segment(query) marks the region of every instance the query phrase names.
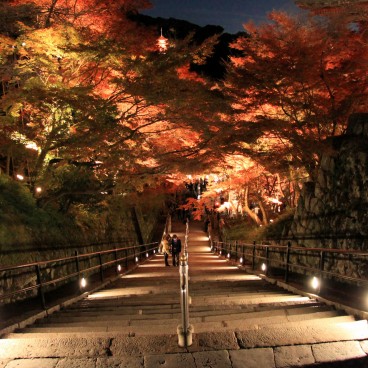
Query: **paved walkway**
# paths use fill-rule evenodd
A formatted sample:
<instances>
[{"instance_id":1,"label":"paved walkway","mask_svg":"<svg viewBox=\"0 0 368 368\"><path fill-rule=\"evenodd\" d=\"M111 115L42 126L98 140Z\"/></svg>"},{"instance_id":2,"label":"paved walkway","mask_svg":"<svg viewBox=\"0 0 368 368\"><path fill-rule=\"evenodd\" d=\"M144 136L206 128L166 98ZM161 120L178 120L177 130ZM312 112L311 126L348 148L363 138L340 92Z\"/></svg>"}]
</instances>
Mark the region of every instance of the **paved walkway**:
<instances>
[{"instance_id":1,"label":"paved walkway","mask_svg":"<svg viewBox=\"0 0 368 368\"><path fill-rule=\"evenodd\" d=\"M301 295L295 295L246 272L210 253L208 240L199 223L191 223L189 238L189 290L192 300L190 308L190 322L194 325L193 345L186 349L179 347L176 329L180 321L180 310L179 267L165 267L163 256L159 254L104 289L93 293L78 303L63 309L36 323L5 336L0 341L0 368L62 368L67 367L100 368L104 367L147 368L165 367L170 368L234 368L255 367L259 368L304 366L323 367L367 367L368 339L367 321L360 321ZM182 223L173 223L173 230L183 241L185 227Z\"/></svg>"}]
</instances>

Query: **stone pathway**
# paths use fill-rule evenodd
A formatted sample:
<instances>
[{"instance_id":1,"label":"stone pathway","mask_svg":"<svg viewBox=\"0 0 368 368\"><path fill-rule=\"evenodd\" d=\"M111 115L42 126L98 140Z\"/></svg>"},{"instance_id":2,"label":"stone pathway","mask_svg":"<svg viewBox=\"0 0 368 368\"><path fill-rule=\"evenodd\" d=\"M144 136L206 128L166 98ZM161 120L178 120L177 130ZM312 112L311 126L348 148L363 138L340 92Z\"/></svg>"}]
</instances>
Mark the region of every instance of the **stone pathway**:
<instances>
[{"instance_id":1,"label":"stone pathway","mask_svg":"<svg viewBox=\"0 0 368 368\"><path fill-rule=\"evenodd\" d=\"M255 367L259 368L308 366L319 367L368 367L368 329L366 320L357 320L353 317L308 297L291 293L269 283L255 275L248 274L226 260L210 253L208 240L199 223L191 223L189 238L189 293L191 297L190 322L194 327L193 345L185 349L179 347L176 329L180 322L179 267L164 267L163 255L158 255L103 289L95 292L83 299L27 326L4 335L0 342L0 368L22 367L26 368L73 367L93 368L101 367L148 368L164 367L171 368L234 368ZM184 241L184 224L173 223L173 231Z\"/></svg>"}]
</instances>

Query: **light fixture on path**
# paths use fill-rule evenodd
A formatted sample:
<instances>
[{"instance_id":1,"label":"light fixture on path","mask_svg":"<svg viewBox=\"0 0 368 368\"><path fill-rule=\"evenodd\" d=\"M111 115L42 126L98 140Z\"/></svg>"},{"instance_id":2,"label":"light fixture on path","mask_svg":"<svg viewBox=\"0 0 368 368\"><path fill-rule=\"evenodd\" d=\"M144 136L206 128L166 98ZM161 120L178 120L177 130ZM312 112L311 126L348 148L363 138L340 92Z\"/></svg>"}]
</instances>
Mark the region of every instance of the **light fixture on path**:
<instances>
[{"instance_id":1,"label":"light fixture on path","mask_svg":"<svg viewBox=\"0 0 368 368\"><path fill-rule=\"evenodd\" d=\"M318 292L320 288L320 279L314 276L311 281L311 287Z\"/></svg>"}]
</instances>

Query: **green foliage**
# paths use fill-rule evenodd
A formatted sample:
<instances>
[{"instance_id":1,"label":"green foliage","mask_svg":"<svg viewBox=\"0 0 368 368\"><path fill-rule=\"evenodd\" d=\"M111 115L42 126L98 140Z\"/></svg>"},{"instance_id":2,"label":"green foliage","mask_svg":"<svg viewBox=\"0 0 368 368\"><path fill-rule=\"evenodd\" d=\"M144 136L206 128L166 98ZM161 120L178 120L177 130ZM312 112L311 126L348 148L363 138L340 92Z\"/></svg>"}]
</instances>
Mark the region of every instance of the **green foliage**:
<instances>
[{"instance_id":1,"label":"green foliage","mask_svg":"<svg viewBox=\"0 0 368 368\"><path fill-rule=\"evenodd\" d=\"M131 209L134 205L140 215L142 232L149 236L155 226L164 202L165 195L149 191L146 196L142 195L134 196L126 194L100 195L99 202L88 200L84 197L84 202L71 195L67 198L73 198L68 214L58 211L52 206L46 206L44 209L37 207L35 199L27 186L21 183L14 181L5 175L0 175L0 251L33 247L37 249L47 246L57 248L64 245L87 244L98 242L127 242L135 243L137 239L134 227L131 218ZM63 167L61 171L63 180L69 179L69 185L89 185L88 176L77 178L76 172L79 168ZM65 181L61 187L65 190ZM146 199L152 197L152 201Z\"/></svg>"},{"instance_id":2,"label":"green foliage","mask_svg":"<svg viewBox=\"0 0 368 368\"><path fill-rule=\"evenodd\" d=\"M31 244L35 246L59 245L67 242L81 240L78 236L78 230L71 219L52 211L46 211L37 207L36 202L26 185L14 181L3 175L0 175L0 249L4 250Z\"/></svg>"},{"instance_id":3,"label":"green foliage","mask_svg":"<svg viewBox=\"0 0 368 368\"><path fill-rule=\"evenodd\" d=\"M8 176L0 175L0 205L2 209L0 213L0 219L3 220L9 215L9 210L13 213L18 213L27 216L32 215L36 207L34 198L31 196L29 191L27 187L11 180Z\"/></svg>"},{"instance_id":4,"label":"green foliage","mask_svg":"<svg viewBox=\"0 0 368 368\"><path fill-rule=\"evenodd\" d=\"M286 235L287 234L292 222L294 215L295 208L291 208L284 212L284 213L274 220L274 222L263 228L263 230L261 233L261 238L264 239L279 239Z\"/></svg>"},{"instance_id":5,"label":"green foliage","mask_svg":"<svg viewBox=\"0 0 368 368\"><path fill-rule=\"evenodd\" d=\"M262 240L267 239L279 239L287 233L292 221L294 214L294 209L289 209L281 215L272 222L265 226L260 227L255 225L246 219L239 220L230 222L224 233L226 240L237 240L241 241L250 242Z\"/></svg>"},{"instance_id":6,"label":"green foliage","mask_svg":"<svg viewBox=\"0 0 368 368\"><path fill-rule=\"evenodd\" d=\"M244 241L248 243L251 243L259 238L260 234L262 233L262 229L246 218L241 218L227 223L228 226L224 229L223 233L226 241L233 241L235 240Z\"/></svg>"}]
</instances>

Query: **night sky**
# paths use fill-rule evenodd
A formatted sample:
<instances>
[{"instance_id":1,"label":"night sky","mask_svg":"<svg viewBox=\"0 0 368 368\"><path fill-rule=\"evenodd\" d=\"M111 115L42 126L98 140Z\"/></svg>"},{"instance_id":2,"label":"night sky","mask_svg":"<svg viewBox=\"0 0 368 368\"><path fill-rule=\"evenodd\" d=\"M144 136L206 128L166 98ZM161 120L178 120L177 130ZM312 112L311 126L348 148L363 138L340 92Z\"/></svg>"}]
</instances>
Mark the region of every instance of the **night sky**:
<instances>
[{"instance_id":1,"label":"night sky","mask_svg":"<svg viewBox=\"0 0 368 368\"><path fill-rule=\"evenodd\" d=\"M179 0L150 0L153 4L153 8L143 13L153 17L174 18L186 20L192 23L202 26L209 24L222 26L226 32L233 33L244 30L242 24L252 20L257 24L267 20L266 14L273 10L281 10L293 13L300 11L296 6L293 0Z\"/></svg>"}]
</instances>

